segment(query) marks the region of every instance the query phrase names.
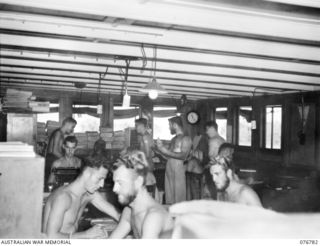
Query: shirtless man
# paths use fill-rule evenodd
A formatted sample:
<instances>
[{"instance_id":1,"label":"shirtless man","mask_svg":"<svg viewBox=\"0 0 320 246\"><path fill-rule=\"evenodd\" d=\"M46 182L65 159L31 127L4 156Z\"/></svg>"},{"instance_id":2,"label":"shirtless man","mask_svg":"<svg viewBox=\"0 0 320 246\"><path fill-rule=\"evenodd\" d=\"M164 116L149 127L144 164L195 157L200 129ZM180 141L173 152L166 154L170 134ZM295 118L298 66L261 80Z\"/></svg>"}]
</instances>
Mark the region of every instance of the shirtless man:
<instances>
[{"instance_id":1,"label":"shirtless man","mask_svg":"<svg viewBox=\"0 0 320 246\"><path fill-rule=\"evenodd\" d=\"M65 119L64 119L62 123L62 126L54 131L51 135L49 139L48 145L46 153L45 166L45 189L47 189L47 184L53 162L58 159L62 157L63 157L62 147L64 139L66 136L72 133L77 123L73 118L69 117Z\"/></svg>"},{"instance_id":2,"label":"shirtless man","mask_svg":"<svg viewBox=\"0 0 320 246\"><path fill-rule=\"evenodd\" d=\"M187 200L186 199L186 182L184 162L187 158L191 150L192 142L190 137L184 135L183 130L182 119L179 117L174 117L169 119L169 124L171 133L176 135L171 141L170 148L168 149L164 147L162 141L158 139L157 142L157 149L164 157L168 159L166 167L165 178L165 198L167 204L171 204Z\"/></svg>"},{"instance_id":3,"label":"shirtless man","mask_svg":"<svg viewBox=\"0 0 320 246\"><path fill-rule=\"evenodd\" d=\"M155 177L153 173L154 168L154 164L152 159L153 155L152 146L153 148L153 141L152 136L148 133L147 128L147 120L144 118L140 118L136 120L135 121L135 126L136 130L140 137L139 141L140 147L139 149L144 153L148 162L149 166L149 171L146 180L146 185L149 192L153 194L153 198L155 194L155 188L156 181Z\"/></svg>"},{"instance_id":4,"label":"shirtless man","mask_svg":"<svg viewBox=\"0 0 320 246\"><path fill-rule=\"evenodd\" d=\"M54 162L51 169L51 173L48 180L48 184L57 182L56 181L53 171L54 168L81 168L81 160L78 158L74 156L74 153L78 142L75 136L69 136L64 139L62 149L63 147L64 152L64 156L55 161Z\"/></svg>"},{"instance_id":5,"label":"shirtless man","mask_svg":"<svg viewBox=\"0 0 320 246\"><path fill-rule=\"evenodd\" d=\"M206 123L206 133L208 137L208 149L209 147L208 155L209 159L213 159L218 155L220 146L226 141L219 135L218 130L218 126L216 122L215 121L211 121ZM203 194L203 198L216 199L216 190L210 174L210 172L207 168L204 172L205 184Z\"/></svg>"},{"instance_id":6,"label":"shirtless man","mask_svg":"<svg viewBox=\"0 0 320 246\"><path fill-rule=\"evenodd\" d=\"M119 220L120 215L114 207L114 206L107 202L97 190L104 185L104 180L108 172L107 168L103 166L85 166L82 172L76 180L67 186L63 186L54 191L49 197L46 203L44 212L42 230L50 238L106 238L108 233L100 226L95 226L83 232L77 232L79 220L87 204L91 203L101 211L109 215L116 220Z\"/></svg>"},{"instance_id":7,"label":"shirtless man","mask_svg":"<svg viewBox=\"0 0 320 246\"><path fill-rule=\"evenodd\" d=\"M118 199L121 204L126 205L121 216L120 222L116 228L111 234L109 238L124 238L128 236L131 231L132 231L135 238L159 238L160 234L172 229L173 222L166 209L156 202L150 195L147 190L145 185L146 181L146 177L149 168L144 153L140 151L134 151L129 153L125 159L119 159L114 165L115 170L113 175L114 183L113 191L118 195Z\"/></svg>"},{"instance_id":8,"label":"shirtless man","mask_svg":"<svg viewBox=\"0 0 320 246\"><path fill-rule=\"evenodd\" d=\"M226 158L218 156L211 162L210 172L214 183L218 192L217 197L217 201L223 201L243 204L253 206L262 206L260 200L258 196L253 189L246 185L241 183L235 179L231 164Z\"/></svg>"}]
</instances>

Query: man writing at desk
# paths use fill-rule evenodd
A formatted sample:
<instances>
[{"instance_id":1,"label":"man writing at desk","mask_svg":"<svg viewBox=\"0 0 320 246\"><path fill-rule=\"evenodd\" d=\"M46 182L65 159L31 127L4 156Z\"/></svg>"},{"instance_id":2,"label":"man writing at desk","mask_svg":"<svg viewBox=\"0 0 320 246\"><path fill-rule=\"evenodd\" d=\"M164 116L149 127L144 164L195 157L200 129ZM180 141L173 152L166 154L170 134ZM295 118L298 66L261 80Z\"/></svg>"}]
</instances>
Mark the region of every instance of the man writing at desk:
<instances>
[{"instance_id":1,"label":"man writing at desk","mask_svg":"<svg viewBox=\"0 0 320 246\"><path fill-rule=\"evenodd\" d=\"M62 123L62 126L54 131L51 135L49 139L46 156L45 171L45 185L47 185L48 180L52 166L53 162L62 157L63 157L63 150L62 148L65 137L70 134L73 133L75 127L77 123L78 122L71 117L67 117L69 118L64 119Z\"/></svg>"},{"instance_id":2,"label":"man writing at desk","mask_svg":"<svg viewBox=\"0 0 320 246\"><path fill-rule=\"evenodd\" d=\"M48 180L48 184L49 184L55 183L56 179L52 169L59 168L73 168L80 169L81 167L81 160L73 155L77 146L77 142L78 142L75 136L69 136L64 139L62 149L63 147L64 152L64 156L55 161L52 166L50 175Z\"/></svg>"},{"instance_id":3,"label":"man writing at desk","mask_svg":"<svg viewBox=\"0 0 320 246\"><path fill-rule=\"evenodd\" d=\"M118 220L120 216L116 209L98 192L98 189L104 185L104 181L108 172L107 168L102 165L100 166L86 166L76 180L69 185L60 187L51 194L48 199L45 206L43 222L43 232L50 238L104 238L108 236L105 231L101 226L97 225L83 232L77 232L79 219L80 219L85 208L88 203L92 204L101 211L109 215L116 220Z\"/></svg>"}]
</instances>

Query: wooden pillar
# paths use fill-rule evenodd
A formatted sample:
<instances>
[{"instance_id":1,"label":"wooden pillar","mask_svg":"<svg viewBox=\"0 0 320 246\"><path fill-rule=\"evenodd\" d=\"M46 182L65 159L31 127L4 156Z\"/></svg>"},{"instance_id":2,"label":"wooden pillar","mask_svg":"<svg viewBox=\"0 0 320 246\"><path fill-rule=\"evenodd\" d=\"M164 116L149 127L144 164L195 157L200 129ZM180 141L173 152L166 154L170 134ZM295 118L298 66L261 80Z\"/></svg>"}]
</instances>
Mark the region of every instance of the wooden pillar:
<instances>
[{"instance_id":1,"label":"wooden pillar","mask_svg":"<svg viewBox=\"0 0 320 246\"><path fill-rule=\"evenodd\" d=\"M73 110L72 109L73 104L72 99L71 97L65 96L61 96L59 102L59 119L60 125L64 119L68 117L72 117Z\"/></svg>"},{"instance_id":2,"label":"wooden pillar","mask_svg":"<svg viewBox=\"0 0 320 246\"><path fill-rule=\"evenodd\" d=\"M103 95L101 99L102 103L102 113L100 121L100 127L105 127L112 128L113 130L114 112L114 104L112 96L109 94L107 95Z\"/></svg>"},{"instance_id":3,"label":"wooden pillar","mask_svg":"<svg viewBox=\"0 0 320 246\"><path fill-rule=\"evenodd\" d=\"M316 115L315 130L315 161L316 169L319 170L320 170L320 97L318 97L320 96L316 97L316 110L315 117Z\"/></svg>"},{"instance_id":4,"label":"wooden pillar","mask_svg":"<svg viewBox=\"0 0 320 246\"><path fill-rule=\"evenodd\" d=\"M153 101L146 96L142 101L140 107L141 105L141 117L148 119L148 127L153 130L153 108L154 104ZM153 136L153 132L152 130L152 134Z\"/></svg>"}]
</instances>

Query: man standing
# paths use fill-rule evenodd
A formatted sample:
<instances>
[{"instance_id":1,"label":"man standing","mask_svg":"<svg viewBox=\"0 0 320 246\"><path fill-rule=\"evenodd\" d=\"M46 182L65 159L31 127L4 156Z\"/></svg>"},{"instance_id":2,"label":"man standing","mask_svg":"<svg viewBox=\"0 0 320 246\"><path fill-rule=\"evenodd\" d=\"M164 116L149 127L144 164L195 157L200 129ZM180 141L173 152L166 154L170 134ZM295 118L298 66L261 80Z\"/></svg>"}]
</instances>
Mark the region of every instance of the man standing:
<instances>
[{"instance_id":1,"label":"man standing","mask_svg":"<svg viewBox=\"0 0 320 246\"><path fill-rule=\"evenodd\" d=\"M148 173L146 179L146 185L148 190L153 196L154 198L155 194L156 184L156 180L154 174L153 175L154 168L154 164L152 159L153 155L153 150L152 152L153 145L153 141L152 136L148 133L147 128L147 120L144 118L140 118L136 120L135 121L135 126L136 130L140 137L139 140L139 148L145 155L149 165L148 166L149 168Z\"/></svg>"},{"instance_id":2,"label":"man standing","mask_svg":"<svg viewBox=\"0 0 320 246\"><path fill-rule=\"evenodd\" d=\"M140 151L133 151L127 155L125 159L119 159L117 163L114 164L114 172L113 176L114 182L114 186L113 191L118 195L118 199L121 204L126 205L121 216L120 222L116 228L111 234L109 238L126 238L132 230L134 238L159 238L160 234L172 229L173 222L166 209L156 202L150 195L147 190L145 185L146 181L146 177L149 167L144 153Z\"/></svg>"},{"instance_id":3,"label":"man standing","mask_svg":"<svg viewBox=\"0 0 320 246\"><path fill-rule=\"evenodd\" d=\"M62 123L62 126L54 131L51 135L49 139L48 145L46 153L45 166L45 188L47 188L47 184L51 169L53 162L58 159L62 157L63 157L62 147L63 143L65 137L70 134L73 133L75 127L77 123L72 117L67 117L69 118L64 119Z\"/></svg>"},{"instance_id":4,"label":"man standing","mask_svg":"<svg viewBox=\"0 0 320 246\"><path fill-rule=\"evenodd\" d=\"M246 185L241 183L234 178L234 174L233 169L230 162L225 158L219 156L211 162L210 172L214 183L218 192L217 197L217 201L224 201L243 204L253 206L262 206L260 200L258 196L253 189Z\"/></svg>"},{"instance_id":5,"label":"man standing","mask_svg":"<svg viewBox=\"0 0 320 246\"><path fill-rule=\"evenodd\" d=\"M108 172L107 168L103 166L85 166L82 172L76 180L70 184L59 188L50 195L46 203L43 218L43 232L50 238L106 238L107 236L106 231L100 226L95 226L83 232L77 232L79 219L80 219L84 210L88 203L92 203L96 207L103 212L109 215L116 220L119 220L120 215L114 207L113 205L106 201L98 191L98 189L104 185L104 181Z\"/></svg>"},{"instance_id":6,"label":"man standing","mask_svg":"<svg viewBox=\"0 0 320 246\"><path fill-rule=\"evenodd\" d=\"M208 147L207 138L198 132L198 134L193 138L192 149L187 162L186 169L186 178L187 196L187 200L197 200L202 198L203 182L203 176L204 166L209 162L208 157Z\"/></svg>"},{"instance_id":7,"label":"man standing","mask_svg":"<svg viewBox=\"0 0 320 246\"><path fill-rule=\"evenodd\" d=\"M187 200L186 199L186 182L184 162L187 158L190 152L192 144L192 141L190 137L184 135L183 130L182 119L179 117L174 117L169 119L169 124L171 133L176 135L171 141L169 149L163 146L162 140L157 139L157 148L160 153L161 154L168 159L166 167L165 178L165 198L167 204L171 204Z\"/></svg>"},{"instance_id":8,"label":"man standing","mask_svg":"<svg viewBox=\"0 0 320 246\"><path fill-rule=\"evenodd\" d=\"M211 121L206 123L206 133L208 137L208 149L209 147L208 155L209 159L213 159L218 155L220 146L226 141L219 135L218 130L218 126L216 122L215 121ZM216 189L212 180L210 173L208 169L207 168L204 172L205 184L203 194L203 198L215 199L216 197Z\"/></svg>"},{"instance_id":9,"label":"man standing","mask_svg":"<svg viewBox=\"0 0 320 246\"><path fill-rule=\"evenodd\" d=\"M81 160L78 158L74 156L74 153L78 142L75 136L69 136L64 139L62 148L64 153L64 156L55 161L54 162L51 169L51 173L48 180L48 184L53 183L55 183L56 180L53 171L54 168L81 168Z\"/></svg>"}]
</instances>

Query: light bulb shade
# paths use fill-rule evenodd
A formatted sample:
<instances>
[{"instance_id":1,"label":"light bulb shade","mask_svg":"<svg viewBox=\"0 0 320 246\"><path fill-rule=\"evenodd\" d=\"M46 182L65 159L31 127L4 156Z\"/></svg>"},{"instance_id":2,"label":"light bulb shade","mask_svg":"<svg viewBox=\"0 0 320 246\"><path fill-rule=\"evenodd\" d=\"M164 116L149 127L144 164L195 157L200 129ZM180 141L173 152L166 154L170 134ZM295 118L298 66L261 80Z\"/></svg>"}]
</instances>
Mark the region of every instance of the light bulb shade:
<instances>
[{"instance_id":1,"label":"light bulb shade","mask_svg":"<svg viewBox=\"0 0 320 246\"><path fill-rule=\"evenodd\" d=\"M153 100L157 98L158 96L158 91L156 90L150 90L148 93L149 98Z\"/></svg>"},{"instance_id":2,"label":"light bulb shade","mask_svg":"<svg viewBox=\"0 0 320 246\"><path fill-rule=\"evenodd\" d=\"M143 88L139 89L140 92L150 93L148 92L152 90L154 91L157 91L158 94L164 94L168 93L158 82L157 84L156 78L154 78Z\"/></svg>"}]
</instances>

